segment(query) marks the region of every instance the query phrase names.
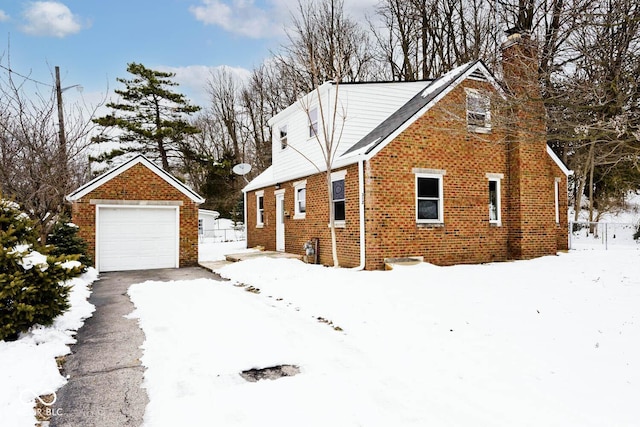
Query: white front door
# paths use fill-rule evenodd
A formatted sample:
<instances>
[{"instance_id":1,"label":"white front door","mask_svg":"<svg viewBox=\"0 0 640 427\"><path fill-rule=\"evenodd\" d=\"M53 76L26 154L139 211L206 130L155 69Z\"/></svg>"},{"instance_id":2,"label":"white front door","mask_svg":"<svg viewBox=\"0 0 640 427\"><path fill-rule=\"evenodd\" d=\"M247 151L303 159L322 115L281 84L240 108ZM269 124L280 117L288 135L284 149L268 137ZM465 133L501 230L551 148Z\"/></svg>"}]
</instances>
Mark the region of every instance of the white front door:
<instances>
[{"instance_id":1,"label":"white front door","mask_svg":"<svg viewBox=\"0 0 640 427\"><path fill-rule=\"evenodd\" d=\"M284 210L284 193L280 193L275 195L276 205L276 251L285 251L285 228L284 217L285 219Z\"/></svg>"}]
</instances>

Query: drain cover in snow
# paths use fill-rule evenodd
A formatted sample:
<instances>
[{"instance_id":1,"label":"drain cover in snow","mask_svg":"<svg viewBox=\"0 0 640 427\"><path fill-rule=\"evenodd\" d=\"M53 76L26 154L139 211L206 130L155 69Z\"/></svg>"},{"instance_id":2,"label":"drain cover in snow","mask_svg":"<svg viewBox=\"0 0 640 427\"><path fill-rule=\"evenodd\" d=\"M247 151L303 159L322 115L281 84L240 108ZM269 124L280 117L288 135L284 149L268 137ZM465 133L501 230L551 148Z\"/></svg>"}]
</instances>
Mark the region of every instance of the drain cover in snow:
<instances>
[{"instance_id":1,"label":"drain cover in snow","mask_svg":"<svg viewBox=\"0 0 640 427\"><path fill-rule=\"evenodd\" d=\"M251 369L241 372L240 374L247 382L256 382L263 379L267 379L274 380L282 377L293 376L300 373L300 367L293 365L280 365L276 366L257 369Z\"/></svg>"}]
</instances>

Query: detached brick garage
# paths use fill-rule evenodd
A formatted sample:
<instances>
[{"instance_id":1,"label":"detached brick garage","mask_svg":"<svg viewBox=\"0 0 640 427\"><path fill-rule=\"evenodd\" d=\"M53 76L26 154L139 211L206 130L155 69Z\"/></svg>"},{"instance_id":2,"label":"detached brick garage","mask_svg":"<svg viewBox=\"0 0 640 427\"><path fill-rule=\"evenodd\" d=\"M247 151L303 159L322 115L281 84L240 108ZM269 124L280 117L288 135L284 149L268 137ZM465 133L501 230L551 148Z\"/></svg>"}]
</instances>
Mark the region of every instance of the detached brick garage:
<instances>
[{"instance_id":1,"label":"detached brick garage","mask_svg":"<svg viewBox=\"0 0 640 427\"><path fill-rule=\"evenodd\" d=\"M66 198L72 202L73 222L79 226L79 235L87 242L96 267L100 272L113 271L184 267L198 264L198 206L205 200L175 178L151 162L145 156L139 155L129 161L94 179L76 190Z\"/></svg>"}]
</instances>

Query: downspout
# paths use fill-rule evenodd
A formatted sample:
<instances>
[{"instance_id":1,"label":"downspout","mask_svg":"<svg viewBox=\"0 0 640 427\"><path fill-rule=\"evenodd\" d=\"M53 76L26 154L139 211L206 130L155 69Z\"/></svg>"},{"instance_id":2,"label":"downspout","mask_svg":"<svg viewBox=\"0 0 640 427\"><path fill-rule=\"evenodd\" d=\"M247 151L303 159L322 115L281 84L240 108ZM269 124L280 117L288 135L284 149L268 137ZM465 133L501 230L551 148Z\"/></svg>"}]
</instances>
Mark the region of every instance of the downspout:
<instances>
[{"instance_id":1,"label":"downspout","mask_svg":"<svg viewBox=\"0 0 640 427\"><path fill-rule=\"evenodd\" d=\"M243 211L244 216L243 219L245 230L245 248L248 248L248 238L247 240L248 234L248 226L247 221L248 223L247 212L247 193L244 189L243 192Z\"/></svg>"},{"instance_id":2,"label":"downspout","mask_svg":"<svg viewBox=\"0 0 640 427\"><path fill-rule=\"evenodd\" d=\"M360 264L353 270L364 270L366 262L365 221L364 174L364 159L361 158L358 162L358 181L359 203L359 211L360 245Z\"/></svg>"}]
</instances>

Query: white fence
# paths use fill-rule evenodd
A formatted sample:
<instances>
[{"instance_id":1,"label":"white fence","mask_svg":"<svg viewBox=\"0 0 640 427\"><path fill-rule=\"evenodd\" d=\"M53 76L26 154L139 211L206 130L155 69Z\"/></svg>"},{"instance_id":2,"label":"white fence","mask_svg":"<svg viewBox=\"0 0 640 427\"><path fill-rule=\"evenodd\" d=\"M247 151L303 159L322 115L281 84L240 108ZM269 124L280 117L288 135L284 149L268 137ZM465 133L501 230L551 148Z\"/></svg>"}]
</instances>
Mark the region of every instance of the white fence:
<instances>
[{"instance_id":1,"label":"white fence","mask_svg":"<svg viewBox=\"0 0 640 427\"><path fill-rule=\"evenodd\" d=\"M628 223L581 222L570 222L569 227L569 249L602 249L606 250L613 249L640 249L640 240L634 240L633 236L638 228L638 224Z\"/></svg>"},{"instance_id":2,"label":"white fence","mask_svg":"<svg viewBox=\"0 0 640 427\"><path fill-rule=\"evenodd\" d=\"M226 242L246 240L246 231L244 225L237 225L236 227L220 229L216 228L211 228L199 229L199 242Z\"/></svg>"}]
</instances>

